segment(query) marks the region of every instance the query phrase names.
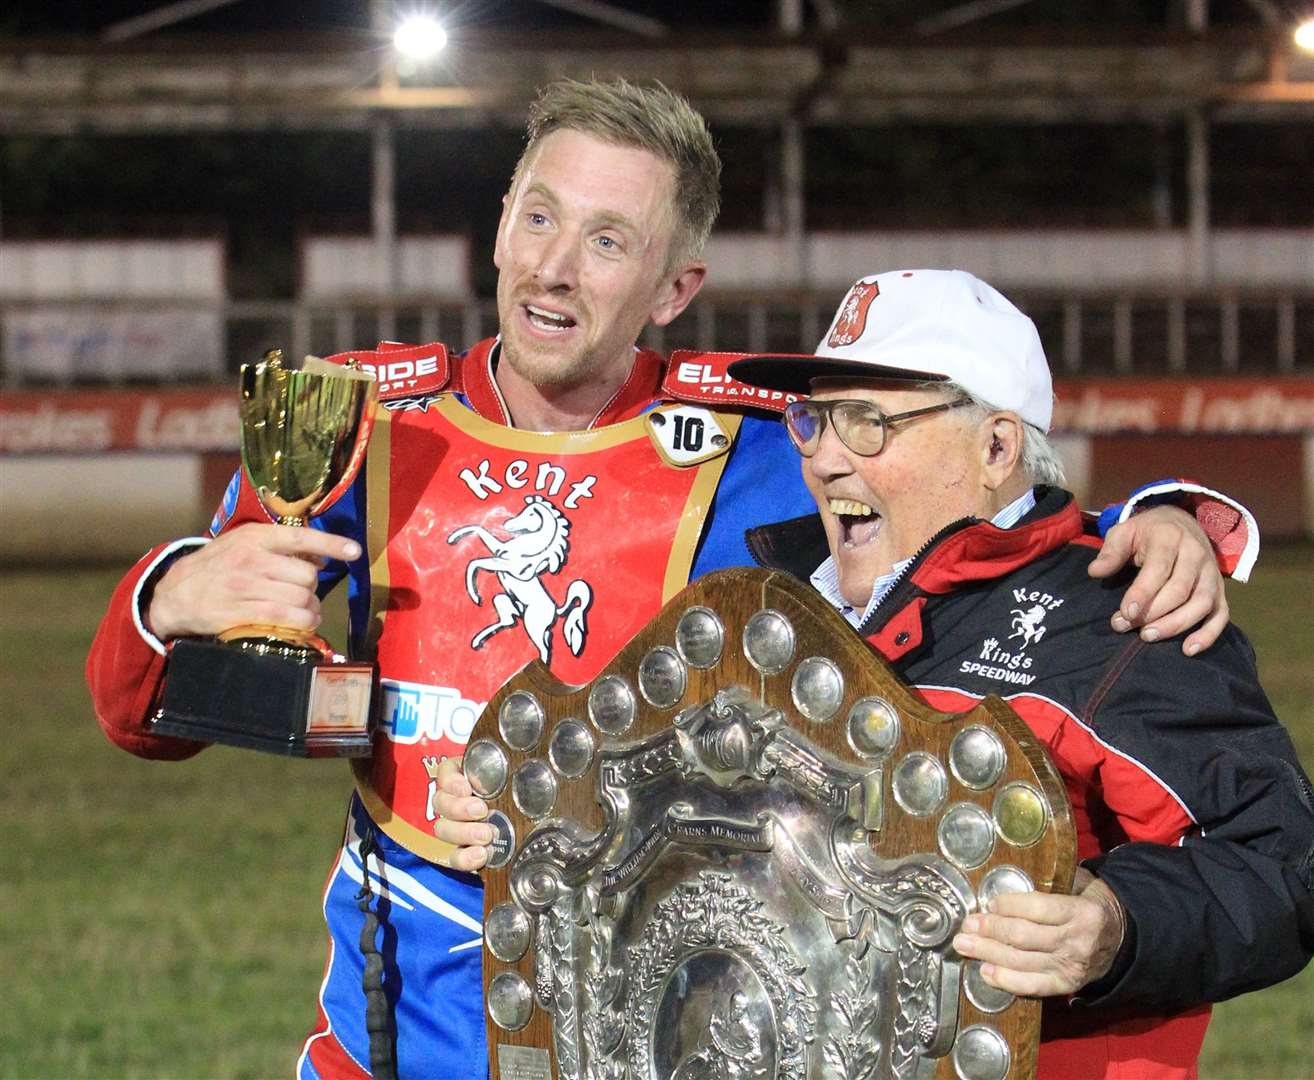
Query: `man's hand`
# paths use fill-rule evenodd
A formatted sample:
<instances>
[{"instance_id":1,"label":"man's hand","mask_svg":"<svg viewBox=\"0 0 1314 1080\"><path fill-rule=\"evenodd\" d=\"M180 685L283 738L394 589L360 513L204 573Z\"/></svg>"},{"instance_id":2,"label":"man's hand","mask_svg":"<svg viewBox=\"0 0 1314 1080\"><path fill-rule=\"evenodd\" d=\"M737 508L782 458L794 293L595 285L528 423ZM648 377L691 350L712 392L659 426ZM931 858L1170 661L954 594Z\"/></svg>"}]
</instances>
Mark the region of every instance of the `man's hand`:
<instances>
[{"instance_id":1,"label":"man's hand","mask_svg":"<svg viewBox=\"0 0 1314 1080\"><path fill-rule=\"evenodd\" d=\"M146 620L151 632L164 641L179 637L217 634L240 625L278 626L298 630L314 630L321 620L320 606L315 590L319 570L328 559L350 560L360 555L358 543L317 529L253 523L236 528L173 563L155 586Z\"/></svg>"},{"instance_id":2,"label":"man's hand","mask_svg":"<svg viewBox=\"0 0 1314 1080\"><path fill-rule=\"evenodd\" d=\"M990 903L990 912L969 915L952 943L961 956L982 960L981 975L989 984L1017 995L1040 997L1071 994L1108 972L1121 944L1125 928L1125 914L1118 899L1106 885L1084 868L1077 868L1075 884L1077 895L1030 893L1000 895Z\"/></svg>"},{"instance_id":3,"label":"man's hand","mask_svg":"<svg viewBox=\"0 0 1314 1080\"><path fill-rule=\"evenodd\" d=\"M1196 625L1196 629L1182 643L1183 652L1191 656L1212 645L1228 623L1229 611L1221 573L1207 535L1191 515L1176 507L1157 506L1135 514L1109 531L1100 552L1088 569L1092 577L1107 577L1119 571L1130 559L1141 569L1127 591L1111 623L1119 633L1141 626L1140 636L1148 642L1174 636Z\"/></svg>"},{"instance_id":4,"label":"man's hand","mask_svg":"<svg viewBox=\"0 0 1314 1080\"><path fill-rule=\"evenodd\" d=\"M484 866L488 858L488 846L494 838L493 826L482 823L489 813L488 805L474 794L462 771L462 757L446 759L438 765L436 774L437 792L433 803L439 817L432 828L438 839L457 845L457 850L452 857L451 867L458 870L472 871Z\"/></svg>"}]
</instances>

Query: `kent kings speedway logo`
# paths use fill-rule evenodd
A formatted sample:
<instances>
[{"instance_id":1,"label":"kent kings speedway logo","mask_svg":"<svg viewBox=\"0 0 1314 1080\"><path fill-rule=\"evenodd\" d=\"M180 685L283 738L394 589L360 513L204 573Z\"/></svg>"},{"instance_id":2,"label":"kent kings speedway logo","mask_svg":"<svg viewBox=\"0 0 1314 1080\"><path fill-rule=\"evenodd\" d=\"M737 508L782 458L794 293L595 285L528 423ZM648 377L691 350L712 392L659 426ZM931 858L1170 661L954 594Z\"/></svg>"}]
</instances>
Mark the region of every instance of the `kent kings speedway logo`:
<instances>
[{"instance_id":1,"label":"kent kings speedway logo","mask_svg":"<svg viewBox=\"0 0 1314 1080\"><path fill-rule=\"evenodd\" d=\"M964 660L960 665L960 673L1016 685L1029 686L1037 677L1029 672L1033 665L1033 658L1026 650L1042 641L1048 629L1044 624L1045 617L1064 603L1063 599L1041 591L1014 588L1013 596L1018 605L1010 610L1010 633L1002 643L998 637L988 637L980 644L978 657L974 660Z\"/></svg>"}]
</instances>

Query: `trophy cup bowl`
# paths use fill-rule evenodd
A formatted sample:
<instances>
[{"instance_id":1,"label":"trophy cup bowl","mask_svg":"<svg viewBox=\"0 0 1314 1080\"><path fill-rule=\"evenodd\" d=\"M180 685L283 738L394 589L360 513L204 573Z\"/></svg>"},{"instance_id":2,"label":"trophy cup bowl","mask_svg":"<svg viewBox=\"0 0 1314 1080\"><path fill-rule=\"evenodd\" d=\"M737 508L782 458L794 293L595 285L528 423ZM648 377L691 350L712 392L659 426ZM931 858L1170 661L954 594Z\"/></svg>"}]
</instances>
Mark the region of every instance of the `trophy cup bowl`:
<instances>
[{"instance_id":1,"label":"trophy cup bowl","mask_svg":"<svg viewBox=\"0 0 1314 1080\"><path fill-rule=\"evenodd\" d=\"M372 375L357 367L336 365L308 356L299 371L284 368L280 350L271 350L261 362L241 367L240 409L242 462L249 481L268 513L282 526L305 527L311 518L327 510L346 492L359 472L372 428L377 385ZM247 625L231 628L220 635L220 639L243 649L287 655L316 653L314 632L283 627Z\"/></svg>"},{"instance_id":2,"label":"trophy cup bowl","mask_svg":"<svg viewBox=\"0 0 1314 1080\"><path fill-rule=\"evenodd\" d=\"M161 733L300 756L368 756L372 745L373 664L347 661L312 631L268 625L241 625L222 632L218 641L179 639L170 650L161 703L152 727ZM301 527L333 505L350 487L361 469L373 423L378 386L372 374L352 365L341 366L308 356L299 371L283 366L281 350L270 350L260 362L242 366L240 378L241 455L246 477L266 511L279 525Z\"/></svg>"}]
</instances>

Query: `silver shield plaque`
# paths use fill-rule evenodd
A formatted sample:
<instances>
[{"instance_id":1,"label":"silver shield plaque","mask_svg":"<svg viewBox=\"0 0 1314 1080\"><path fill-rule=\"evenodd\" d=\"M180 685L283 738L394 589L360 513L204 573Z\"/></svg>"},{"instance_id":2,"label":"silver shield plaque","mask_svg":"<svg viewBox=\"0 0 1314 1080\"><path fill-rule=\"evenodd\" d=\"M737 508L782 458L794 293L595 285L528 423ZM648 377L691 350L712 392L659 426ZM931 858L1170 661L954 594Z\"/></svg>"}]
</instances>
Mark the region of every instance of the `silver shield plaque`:
<instances>
[{"instance_id":1,"label":"silver shield plaque","mask_svg":"<svg viewBox=\"0 0 1314 1080\"><path fill-rule=\"evenodd\" d=\"M994 697L958 714L933 711L808 587L781 573L737 569L708 576L678 595L589 685L566 687L535 661L492 698L470 740L485 746L472 778L507 826L498 868L484 871L486 927L484 979L491 1075L499 1080L547 1069L558 1080L826 1080L1034 1076L1040 1003L995 991L951 946L964 917L1002 890L1067 891L1073 876L1075 839L1062 782L1024 723ZM525 732L526 701L538 706L533 726L552 738L531 740Z\"/></svg>"}]
</instances>

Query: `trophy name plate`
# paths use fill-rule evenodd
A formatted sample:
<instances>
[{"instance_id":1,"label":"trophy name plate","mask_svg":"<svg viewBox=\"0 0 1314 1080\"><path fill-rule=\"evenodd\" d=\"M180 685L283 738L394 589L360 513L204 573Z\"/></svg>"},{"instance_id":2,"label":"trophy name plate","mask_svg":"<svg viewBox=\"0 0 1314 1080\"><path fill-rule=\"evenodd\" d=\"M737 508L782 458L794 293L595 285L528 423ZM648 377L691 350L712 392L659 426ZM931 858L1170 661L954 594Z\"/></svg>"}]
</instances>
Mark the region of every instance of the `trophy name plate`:
<instances>
[{"instance_id":1,"label":"trophy name plate","mask_svg":"<svg viewBox=\"0 0 1314 1080\"><path fill-rule=\"evenodd\" d=\"M274 654L266 655L236 649L225 643L182 638L171 650L161 705L151 729L160 733L295 756L364 757L372 751L369 735L375 676L373 664L354 662L305 663Z\"/></svg>"}]
</instances>

